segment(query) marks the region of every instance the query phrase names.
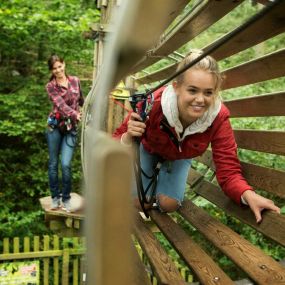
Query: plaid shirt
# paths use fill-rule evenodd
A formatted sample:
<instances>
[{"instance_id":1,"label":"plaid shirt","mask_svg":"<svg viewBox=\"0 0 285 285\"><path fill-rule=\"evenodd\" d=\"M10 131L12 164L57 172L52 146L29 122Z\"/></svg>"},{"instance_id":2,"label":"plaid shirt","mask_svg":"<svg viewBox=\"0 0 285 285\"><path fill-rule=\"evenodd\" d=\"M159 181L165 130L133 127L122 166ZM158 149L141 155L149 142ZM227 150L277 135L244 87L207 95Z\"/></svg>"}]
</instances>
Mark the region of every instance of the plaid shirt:
<instances>
[{"instance_id":1,"label":"plaid shirt","mask_svg":"<svg viewBox=\"0 0 285 285\"><path fill-rule=\"evenodd\" d=\"M61 117L70 117L74 123L77 121L77 115L79 112L79 106L83 106L84 100L82 93L80 89L80 83L79 79L75 76L67 76L68 82L68 86L67 88L58 84L55 78L51 80L51 81L47 83L46 88L49 98L53 104L53 109L50 115L54 115L56 112L60 113Z\"/></svg>"}]
</instances>

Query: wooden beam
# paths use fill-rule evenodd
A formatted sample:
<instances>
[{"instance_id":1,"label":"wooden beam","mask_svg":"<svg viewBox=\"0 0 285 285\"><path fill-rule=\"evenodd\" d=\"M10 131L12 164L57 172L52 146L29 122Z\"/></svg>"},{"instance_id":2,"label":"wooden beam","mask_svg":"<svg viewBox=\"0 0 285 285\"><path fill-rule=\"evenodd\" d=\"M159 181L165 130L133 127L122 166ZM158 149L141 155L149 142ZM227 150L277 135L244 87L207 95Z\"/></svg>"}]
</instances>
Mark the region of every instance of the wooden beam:
<instances>
[{"instance_id":1,"label":"wooden beam","mask_svg":"<svg viewBox=\"0 0 285 285\"><path fill-rule=\"evenodd\" d=\"M212 243L231 259L251 277L256 283L261 285L278 284L280 280L285 281L285 268L270 257L265 255L262 251L226 226L206 213L206 212L195 205L190 201L184 201L182 207L177 211ZM275 214L274 222L275 224L275 218L279 215Z\"/></svg>"},{"instance_id":2,"label":"wooden beam","mask_svg":"<svg viewBox=\"0 0 285 285\"><path fill-rule=\"evenodd\" d=\"M234 283L221 269L205 252L198 244L194 242L186 232L166 214L161 213L156 210L150 211L150 216L158 226L161 231L183 259L191 268L201 283L201 284L208 285L215 283L216 284L221 284L225 285ZM214 279L217 282L213 282Z\"/></svg>"},{"instance_id":3,"label":"wooden beam","mask_svg":"<svg viewBox=\"0 0 285 285\"><path fill-rule=\"evenodd\" d=\"M285 155L285 132L279 131L271 131L249 130L234 130L235 139L239 148L246 149L274 154Z\"/></svg>"},{"instance_id":4,"label":"wooden beam","mask_svg":"<svg viewBox=\"0 0 285 285\"><path fill-rule=\"evenodd\" d=\"M261 18L256 21L246 29L245 29L238 34L211 54L218 61L226 58L246 49L256 45L264 41L282 33L285 31L285 13L284 15L285 7L285 1L280 1ZM210 45L202 49L206 51L213 45Z\"/></svg>"},{"instance_id":5,"label":"wooden beam","mask_svg":"<svg viewBox=\"0 0 285 285\"><path fill-rule=\"evenodd\" d=\"M284 186L285 184L285 172L279 170L261 166L246 162L241 161L242 171L243 175L248 182L255 188L261 189L271 193L282 198L285 198ZM212 159L212 151L208 150L200 157L195 158L195 160L201 163L206 165L213 171L215 171L215 167L214 163ZM192 184L196 185L198 180L200 181L203 176L200 172L195 171L194 169L190 169L187 183L188 182L191 186Z\"/></svg>"},{"instance_id":6,"label":"wooden beam","mask_svg":"<svg viewBox=\"0 0 285 285\"><path fill-rule=\"evenodd\" d=\"M245 162L241 162L242 169L243 175L250 185L260 189L264 190L285 199L285 190L284 192L285 184L285 172L278 170L270 168L260 166Z\"/></svg>"},{"instance_id":7,"label":"wooden beam","mask_svg":"<svg viewBox=\"0 0 285 285\"><path fill-rule=\"evenodd\" d=\"M88 267L87 272L88 284L104 284L108 285L119 284L123 285L132 283L134 276L131 269L133 265L131 243L131 210L130 195L132 162L130 152L117 142L104 133L97 131L97 136L96 141L88 140L88 159L86 160L88 172L86 176L86 183L87 187L86 200L87 208L86 212L87 246L87 253Z\"/></svg>"},{"instance_id":8,"label":"wooden beam","mask_svg":"<svg viewBox=\"0 0 285 285\"><path fill-rule=\"evenodd\" d=\"M136 65L132 71L134 73L154 63L177 49L191 40L204 31L209 27L227 14L244 1L234 1L222 0L220 1L207 1L201 2L201 5L199 6L186 17L182 21L182 22L173 29L167 34L162 36L159 42L149 53L145 58Z\"/></svg>"},{"instance_id":9,"label":"wooden beam","mask_svg":"<svg viewBox=\"0 0 285 285\"><path fill-rule=\"evenodd\" d=\"M222 87L223 90L238 87L255 83L276 78L281 77L285 75L285 69L281 63L285 61L285 49L282 49L275 52L268 54L264 56L242 64L229 69L224 71L226 79Z\"/></svg>"},{"instance_id":10,"label":"wooden beam","mask_svg":"<svg viewBox=\"0 0 285 285\"><path fill-rule=\"evenodd\" d=\"M285 17L283 12L285 8L285 2L282 1L276 5L263 17L254 23L249 27L238 34L211 54L216 60L221 60L266 40L281 33L285 31L285 24L284 26ZM146 84L164 79L172 75L175 71L178 65L175 63L148 75L138 78L137 81L140 84ZM209 45L204 47L203 50L207 50L217 43L220 39Z\"/></svg>"},{"instance_id":11,"label":"wooden beam","mask_svg":"<svg viewBox=\"0 0 285 285\"><path fill-rule=\"evenodd\" d=\"M281 215L271 211L267 211L263 213L263 219L261 223L257 225L254 215L248 207L241 207L233 202L230 198L226 197L219 187L205 180L195 188L195 192L216 205L228 214L237 218L243 222L249 225L269 238L275 241L285 247L285 217ZM285 274L285 267L284 272Z\"/></svg>"},{"instance_id":12,"label":"wooden beam","mask_svg":"<svg viewBox=\"0 0 285 285\"><path fill-rule=\"evenodd\" d=\"M159 284L186 284L179 272L175 265L160 244L151 231L144 223L141 217L140 218L138 213L135 216L134 233L143 250L148 258L150 263L159 282Z\"/></svg>"},{"instance_id":13,"label":"wooden beam","mask_svg":"<svg viewBox=\"0 0 285 285\"><path fill-rule=\"evenodd\" d=\"M276 93L268 94L249 97L227 101L224 102L229 109L231 113L231 118L246 117L253 117L276 116L285 116L285 92L278 92Z\"/></svg>"}]
</instances>

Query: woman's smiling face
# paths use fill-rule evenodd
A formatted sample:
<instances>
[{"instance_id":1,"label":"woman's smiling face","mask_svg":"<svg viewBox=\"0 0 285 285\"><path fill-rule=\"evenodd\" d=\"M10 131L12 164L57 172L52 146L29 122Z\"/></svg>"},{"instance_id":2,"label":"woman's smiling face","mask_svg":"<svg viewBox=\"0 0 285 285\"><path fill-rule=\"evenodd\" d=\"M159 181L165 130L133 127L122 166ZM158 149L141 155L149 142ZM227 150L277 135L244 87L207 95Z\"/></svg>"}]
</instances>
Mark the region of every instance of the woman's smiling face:
<instances>
[{"instance_id":1,"label":"woman's smiling face","mask_svg":"<svg viewBox=\"0 0 285 285\"><path fill-rule=\"evenodd\" d=\"M52 71L53 75L57 78L55 79L61 79L65 77L65 65L64 61L63 63L59 61L56 61L53 65Z\"/></svg>"},{"instance_id":2,"label":"woman's smiling face","mask_svg":"<svg viewBox=\"0 0 285 285\"><path fill-rule=\"evenodd\" d=\"M215 77L210 73L202 69L197 69L193 68L188 70L184 73L183 80L178 83L173 81L173 86L177 96L177 101L179 114L179 118L184 128L185 128L202 116L209 108L213 104L215 99L216 83Z\"/></svg>"}]
</instances>

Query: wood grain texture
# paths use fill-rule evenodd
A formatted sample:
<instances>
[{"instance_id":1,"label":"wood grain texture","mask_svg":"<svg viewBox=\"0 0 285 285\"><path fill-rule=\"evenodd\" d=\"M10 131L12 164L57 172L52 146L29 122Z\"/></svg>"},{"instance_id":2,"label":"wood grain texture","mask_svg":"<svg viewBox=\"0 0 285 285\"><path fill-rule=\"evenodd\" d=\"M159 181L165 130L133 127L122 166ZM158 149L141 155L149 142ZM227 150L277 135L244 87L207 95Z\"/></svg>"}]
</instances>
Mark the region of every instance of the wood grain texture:
<instances>
[{"instance_id":1,"label":"wood grain texture","mask_svg":"<svg viewBox=\"0 0 285 285\"><path fill-rule=\"evenodd\" d=\"M229 69L223 72L226 77L226 79L222 87L223 90L225 90L251 84L268 80L284 76L285 74L285 70L283 64L279 64L282 62L285 62L285 49L283 49L274 52L264 56L242 64Z\"/></svg>"},{"instance_id":2,"label":"wood grain texture","mask_svg":"<svg viewBox=\"0 0 285 285\"><path fill-rule=\"evenodd\" d=\"M236 204L221 191L219 187L215 185L204 180L195 188L195 192L211 202L215 204L226 212L230 215L235 217L254 228L258 231L262 233L266 236L280 244L285 246L285 216L269 211L263 213L263 220L261 224L256 224L255 218L251 210L247 207L242 207Z\"/></svg>"},{"instance_id":3,"label":"wood grain texture","mask_svg":"<svg viewBox=\"0 0 285 285\"><path fill-rule=\"evenodd\" d=\"M240 236L218 221L207 214L206 212L195 205L190 201L185 201L179 211L180 214L186 219L210 241L247 273L256 283L261 285L276 284L285 284L285 268L270 257L265 255L261 250L251 244Z\"/></svg>"},{"instance_id":4,"label":"wood grain texture","mask_svg":"<svg viewBox=\"0 0 285 285\"><path fill-rule=\"evenodd\" d=\"M168 285L177 284L185 285L185 281L183 281L182 277L176 267L153 234L150 230L144 223L141 217L137 213L135 216L134 229L134 233L144 252L149 259L149 261L159 282L162 284L170 284Z\"/></svg>"},{"instance_id":5,"label":"wood grain texture","mask_svg":"<svg viewBox=\"0 0 285 285\"><path fill-rule=\"evenodd\" d=\"M176 50L180 47L188 42L204 31L209 27L243 2L244 1L233 1L223 0L219 1L213 0L215 1L206 1L199 6L186 17L184 18L182 22L178 25L169 33L165 35L163 34L157 44L142 61L137 64L134 69L133 73L142 69L156 62L165 56Z\"/></svg>"},{"instance_id":6,"label":"wood grain texture","mask_svg":"<svg viewBox=\"0 0 285 285\"><path fill-rule=\"evenodd\" d=\"M158 226L163 234L167 237L168 241L172 244L179 254L183 259L191 268L201 283L205 285L211 285L220 284L220 285L235 284L202 249L201 249L199 245L192 240L189 235L184 232L181 227L177 224L166 214L161 213L156 210L150 211L150 216Z\"/></svg>"},{"instance_id":7,"label":"wood grain texture","mask_svg":"<svg viewBox=\"0 0 285 285\"><path fill-rule=\"evenodd\" d=\"M263 152L281 155L285 155L285 132L277 131L271 131L249 130L234 130L234 134L237 144L239 148L246 149Z\"/></svg>"},{"instance_id":8,"label":"wood grain texture","mask_svg":"<svg viewBox=\"0 0 285 285\"><path fill-rule=\"evenodd\" d=\"M232 118L245 117L253 117L276 116L285 116L285 92L279 92L275 93L255 96L228 101L225 101L224 104L229 108Z\"/></svg>"}]
</instances>

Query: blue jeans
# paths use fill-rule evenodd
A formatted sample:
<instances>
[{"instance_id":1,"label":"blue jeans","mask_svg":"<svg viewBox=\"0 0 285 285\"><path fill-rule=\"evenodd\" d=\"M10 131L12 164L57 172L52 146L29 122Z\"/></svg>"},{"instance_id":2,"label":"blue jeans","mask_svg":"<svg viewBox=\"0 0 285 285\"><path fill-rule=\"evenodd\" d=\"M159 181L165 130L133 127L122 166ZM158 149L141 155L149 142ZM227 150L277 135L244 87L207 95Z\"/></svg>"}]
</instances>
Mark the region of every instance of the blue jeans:
<instances>
[{"instance_id":1,"label":"blue jeans","mask_svg":"<svg viewBox=\"0 0 285 285\"><path fill-rule=\"evenodd\" d=\"M49 184L52 198L60 198L60 193L58 173L58 164L61 153L62 180L62 200L63 202L70 199L71 187L71 162L76 143L76 134L67 133L63 135L57 128L53 129L48 128L46 132L47 141L48 145L49 156L48 171Z\"/></svg>"},{"instance_id":2,"label":"blue jeans","mask_svg":"<svg viewBox=\"0 0 285 285\"><path fill-rule=\"evenodd\" d=\"M185 191L186 183L189 171L191 164L191 159L179 159L181 160L168 161L164 161L159 172L157 185L156 190L156 196L162 194L176 200L180 206L183 200ZM150 176L153 174L153 170L159 160L158 156L148 153L144 148L142 144L140 144L140 161L142 170L148 175ZM149 183L149 179L142 174L142 181L145 190Z\"/></svg>"}]
</instances>

